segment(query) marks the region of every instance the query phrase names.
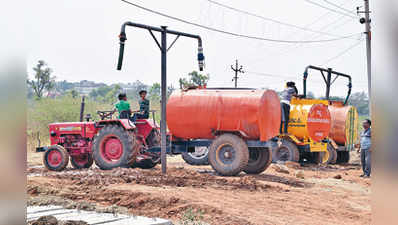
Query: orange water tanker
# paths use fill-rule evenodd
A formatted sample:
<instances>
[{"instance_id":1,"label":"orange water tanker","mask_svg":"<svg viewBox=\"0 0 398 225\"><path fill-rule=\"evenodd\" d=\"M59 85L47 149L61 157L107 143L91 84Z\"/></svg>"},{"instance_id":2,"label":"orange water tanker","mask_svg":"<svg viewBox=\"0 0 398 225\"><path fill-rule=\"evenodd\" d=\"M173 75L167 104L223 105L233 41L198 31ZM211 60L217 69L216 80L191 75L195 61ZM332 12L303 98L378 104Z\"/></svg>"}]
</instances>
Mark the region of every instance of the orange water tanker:
<instances>
[{"instance_id":1,"label":"orange water tanker","mask_svg":"<svg viewBox=\"0 0 398 225\"><path fill-rule=\"evenodd\" d=\"M241 89L194 89L185 91L175 91L170 97L167 104L167 115L168 127L173 136L186 139L212 139L219 133L228 132L237 133L245 139L266 141L278 135L281 118L281 113L279 97L275 91L269 90Z\"/></svg>"},{"instance_id":2,"label":"orange water tanker","mask_svg":"<svg viewBox=\"0 0 398 225\"><path fill-rule=\"evenodd\" d=\"M347 105L343 105L343 102L331 101L329 108L331 114L332 124L330 134L330 138L334 140L338 144L346 147L348 151L352 150L352 146L357 139L358 129L358 114L356 108L353 106Z\"/></svg>"}]
</instances>

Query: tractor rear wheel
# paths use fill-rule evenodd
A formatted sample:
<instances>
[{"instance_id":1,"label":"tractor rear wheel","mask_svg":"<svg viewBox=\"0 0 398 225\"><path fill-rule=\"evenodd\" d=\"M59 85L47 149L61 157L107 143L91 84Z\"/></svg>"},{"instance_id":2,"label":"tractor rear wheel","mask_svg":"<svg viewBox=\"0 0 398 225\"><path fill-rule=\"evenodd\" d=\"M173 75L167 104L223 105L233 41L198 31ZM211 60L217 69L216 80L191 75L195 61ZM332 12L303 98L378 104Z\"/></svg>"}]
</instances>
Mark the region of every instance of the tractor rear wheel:
<instances>
[{"instance_id":1,"label":"tractor rear wheel","mask_svg":"<svg viewBox=\"0 0 398 225\"><path fill-rule=\"evenodd\" d=\"M64 170L67 166L69 162L69 155L68 153L63 147L58 145L53 145L55 146L50 146L48 150L44 153L43 158L43 162L46 168L53 171L60 171Z\"/></svg>"},{"instance_id":2,"label":"tractor rear wheel","mask_svg":"<svg viewBox=\"0 0 398 225\"><path fill-rule=\"evenodd\" d=\"M270 149L268 148L249 148L249 158L248 165L244 168L244 172L248 174L259 174L266 170L268 168L272 161L272 153Z\"/></svg>"},{"instance_id":3,"label":"tractor rear wheel","mask_svg":"<svg viewBox=\"0 0 398 225\"><path fill-rule=\"evenodd\" d=\"M291 141L287 139L283 139L278 147L279 148L276 148L272 155L272 158L273 156L275 162L281 161L284 162L288 161L299 162L300 156L299 151L296 145Z\"/></svg>"},{"instance_id":4,"label":"tractor rear wheel","mask_svg":"<svg viewBox=\"0 0 398 225\"><path fill-rule=\"evenodd\" d=\"M82 154L82 155L70 157L71 162L72 166L76 169L90 168L92 166L93 162L93 156L92 158L91 154Z\"/></svg>"},{"instance_id":5,"label":"tractor rear wheel","mask_svg":"<svg viewBox=\"0 0 398 225\"><path fill-rule=\"evenodd\" d=\"M236 135L230 134L224 134L219 136L214 140L210 146L209 151L208 158L209 156L209 162L213 169L221 175L226 176L233 176L238 174L247 166L249 158L249 152L248 147L244 140Z\"/></svg>"},{"instance_id":6,"label":"tractor rear wheel","mask_svg":"<svg viewBox=\"0 0 398 225\"><path fill-rule=\"evenodd\" d=\"M134 146L134 138L133 133L125 130L121 127L116 125L107 125L99 131L93 142L93 157L95 162L97 166L104 170L112 169L118 167L129 167L135 160L137 154L137 150Z\"/></svg>"},{"instance_id":7,"label":"tractor rear wheel","mask_svg":"<svg viewBox=\"0 0 398 225\"><path fill-rule=\"evenodd\" d=\"M208 158L208 151L209 153L208 147L202 146L199 146L195 147L195 152L184 152L181 154L184 161L189 164L192 165L209 165Z\"/></svg>"}]
</instances>

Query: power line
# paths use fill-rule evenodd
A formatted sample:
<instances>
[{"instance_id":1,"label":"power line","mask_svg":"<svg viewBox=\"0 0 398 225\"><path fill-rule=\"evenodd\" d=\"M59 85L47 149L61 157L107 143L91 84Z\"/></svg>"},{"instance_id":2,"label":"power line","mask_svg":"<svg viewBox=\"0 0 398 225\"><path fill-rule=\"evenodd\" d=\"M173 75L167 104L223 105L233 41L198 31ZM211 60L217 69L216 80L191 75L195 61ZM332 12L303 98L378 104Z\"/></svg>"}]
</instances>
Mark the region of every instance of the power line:
<instances>
[{"instance_id":1,"label":"power line","mask_svg":"<svg viewBox=\"0 0 398 225\"><path fill-rule=\"evenodd\" d=\"M248 71L244 71L248 74L251 74L261 76L271 77L284 78L293 79L297 79L297 76L289 76L281 75L266 73L260 72Z\"/></svg>"},{"instance_id":2,"label":"power line","mask_svg":"<svg viewBox=\"0 0 398 225\"><path fill-rule=\"evenodd\" d=\"M303 0L309 3L317 6L324 9L334 12L338 14L344 15L345 16L350 17L354 19L355 19L357 18L351 15L346 13L343 13L343 12L330 8L325 6L310 0Z\"/></svg>"},{"instance_id":3,"label":"power line","mask_svg":"<svg viewBox=\"0 0 398 225\"><path fill-rule=\"evenodd\" d=\"M306 27L303 27L288 23L280 21L270 18L255 14L250 12L235 8L212 0L206 0L209 2L216 5L241 13L248 15L267 21L269 21L282 25L295 28L298 29L315 33L337 37L342 37L342 36L329 33L311 29Z\"/></svg>"},{"instance_id":4,"label":"power line","mask_svg":"<svg viewBox=\"0 0 398 225\"><path fill-rule=\"evenodd\" d=\"M327 0L322 0L325 2L331 5L344 11L348 13L348 14L352 14L354 15L356 14L351 11L338 5Z\"/></svg>"},{"instance_id":5,"label":"power line","mask_svg":"<svg viewBox=\"0 0 398 225\"><path fill-rule=\"evenodd\" d=\"M354 36L358 35L359 34L354 34L337 38L332 39L316 40L306 40L302 41L288 40L273 39L260 37L241 34L231 32L222 30L219 29L206 26L196 23L185 20L172 16L153 10L128 1L126 0L120 0L126 3L146 11L171 19L191 25L195 26L212 31L221 33L237 37L252 39L264 41L283 43L316 43L327 42L336 41L353 37Z\"/></svg>"},{"instance_id":6,"label":"power line","mask_svg":"<svg viewBox=\"0 0 398 225\"><path fill-rule=\"evenodd\" d=\"M324 65L338 58L346 53L352 49L357 46L361 43L362 43L364 39L362 39L360 40L354 44L350 46L346 49L341 52L335 56L332 57L325 61L322 65Z\"/></svg>"}]
</instances>

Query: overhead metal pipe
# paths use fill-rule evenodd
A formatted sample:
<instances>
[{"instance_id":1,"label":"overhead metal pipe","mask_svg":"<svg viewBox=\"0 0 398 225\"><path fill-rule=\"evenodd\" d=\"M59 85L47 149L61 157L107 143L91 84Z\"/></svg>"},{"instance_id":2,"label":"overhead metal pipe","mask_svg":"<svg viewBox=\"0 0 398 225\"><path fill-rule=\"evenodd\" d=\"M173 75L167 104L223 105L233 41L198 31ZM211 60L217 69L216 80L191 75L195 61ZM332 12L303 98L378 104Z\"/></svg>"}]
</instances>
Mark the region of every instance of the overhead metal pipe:
<instances>
[{"instance_id":1,"label":"overhead metal pipe","mask_svg":"<svg viewBox=\"0 0 398 225\"><path fill-rule=\"evenodd\" d=\"M198 53L197 58L200 71L203 71L204 65L204 59L202 41L201 36L177 31L167 29L167 26L156 27L130 22L125 22L122 26L119 36L120 44L119 50L119 54L117 66L117 70L121 70L123 61L124 54L124 50L125 42L127 39L125 30L127 26L131 26L148 30L156 42L161 51L161 110L162 108L161 117L161 153L162 173L166 173L166 132L167 125L166 112L166 106L167 84L167 52L169 48L174 44L177 39L173 42L171 46L167 48L167 34L177 35L177 37L182 36L197 39L198 41ZM161 40L160 45L156 38L151 31L161 32Z\"/></svg>"},{"instance_id":2,"label":"overhead metal pipe","mask_svg":"<svg viewBox=\"0 0 398 225\"><path fill-rule=\"evenodd\" d=\"M351 94L352 86L352 80L351 76L346 74L334 71L330 68L326 69L310 65L305 68L303 79L303 96L306 97L307 93L307 86L308 70L310 69L317 70L321 72L325 82L326 86L326 94L325 96L328 101L330 98L330 88L333 82L331 82L331 75L336 75L337 77L341 76L347 78L348 80L348 90L347 95L344 102L344 105L346 105ZM323 72L327 72L327 77L325 78L323 74Z\"/></svg>"}]
</instances>

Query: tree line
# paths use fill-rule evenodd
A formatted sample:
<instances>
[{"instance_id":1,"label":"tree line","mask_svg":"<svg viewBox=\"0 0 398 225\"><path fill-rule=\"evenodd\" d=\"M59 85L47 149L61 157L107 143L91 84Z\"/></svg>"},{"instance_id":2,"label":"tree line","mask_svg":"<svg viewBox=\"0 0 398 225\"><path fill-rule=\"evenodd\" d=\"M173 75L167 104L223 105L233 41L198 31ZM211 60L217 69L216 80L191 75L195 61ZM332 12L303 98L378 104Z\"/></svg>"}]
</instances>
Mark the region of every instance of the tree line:
<instances>
[{"instance_id":1,"label":"tree line","mask_svg":"<svg viewBox=\"0 0 398 225\"><path fill-rule=\"evenodd\" d=\"M132 83L121 83L109 85L102 83L98 83L91 81L84 80L79 82L55 81L56 77L52 75L53 71L44 60L39 60L37 64L33 69L34 75L33 79L27 79L27 97L30 99L34 99L39 100L44 97L50 97L54 98L60 96L69 96L76 98L83 94L88 96L93 100L106 103L112 103L116 102L118 93L122 92L126 93L129 99L139 99L138 91L142 90L147 90L148 94L148 98L152 101L159 102L161 98L161 87L159 83L154 83L150 85L145 84L138 80ZM201 74L196 71L192 71L191 73L179 79L179 89L187 89L196 86L206 87L210 78L210 74ZM352 94L348 103L356 107L360 115L369 115L369 103L367 94L364 92L357 92ZM172 86L168 86L167 91L168 96L176 89ZM331 97L332 100L344 100L340 97ZM316 98L313 93L308 93L308 97Z\"/></svg>"}]
</instances>

